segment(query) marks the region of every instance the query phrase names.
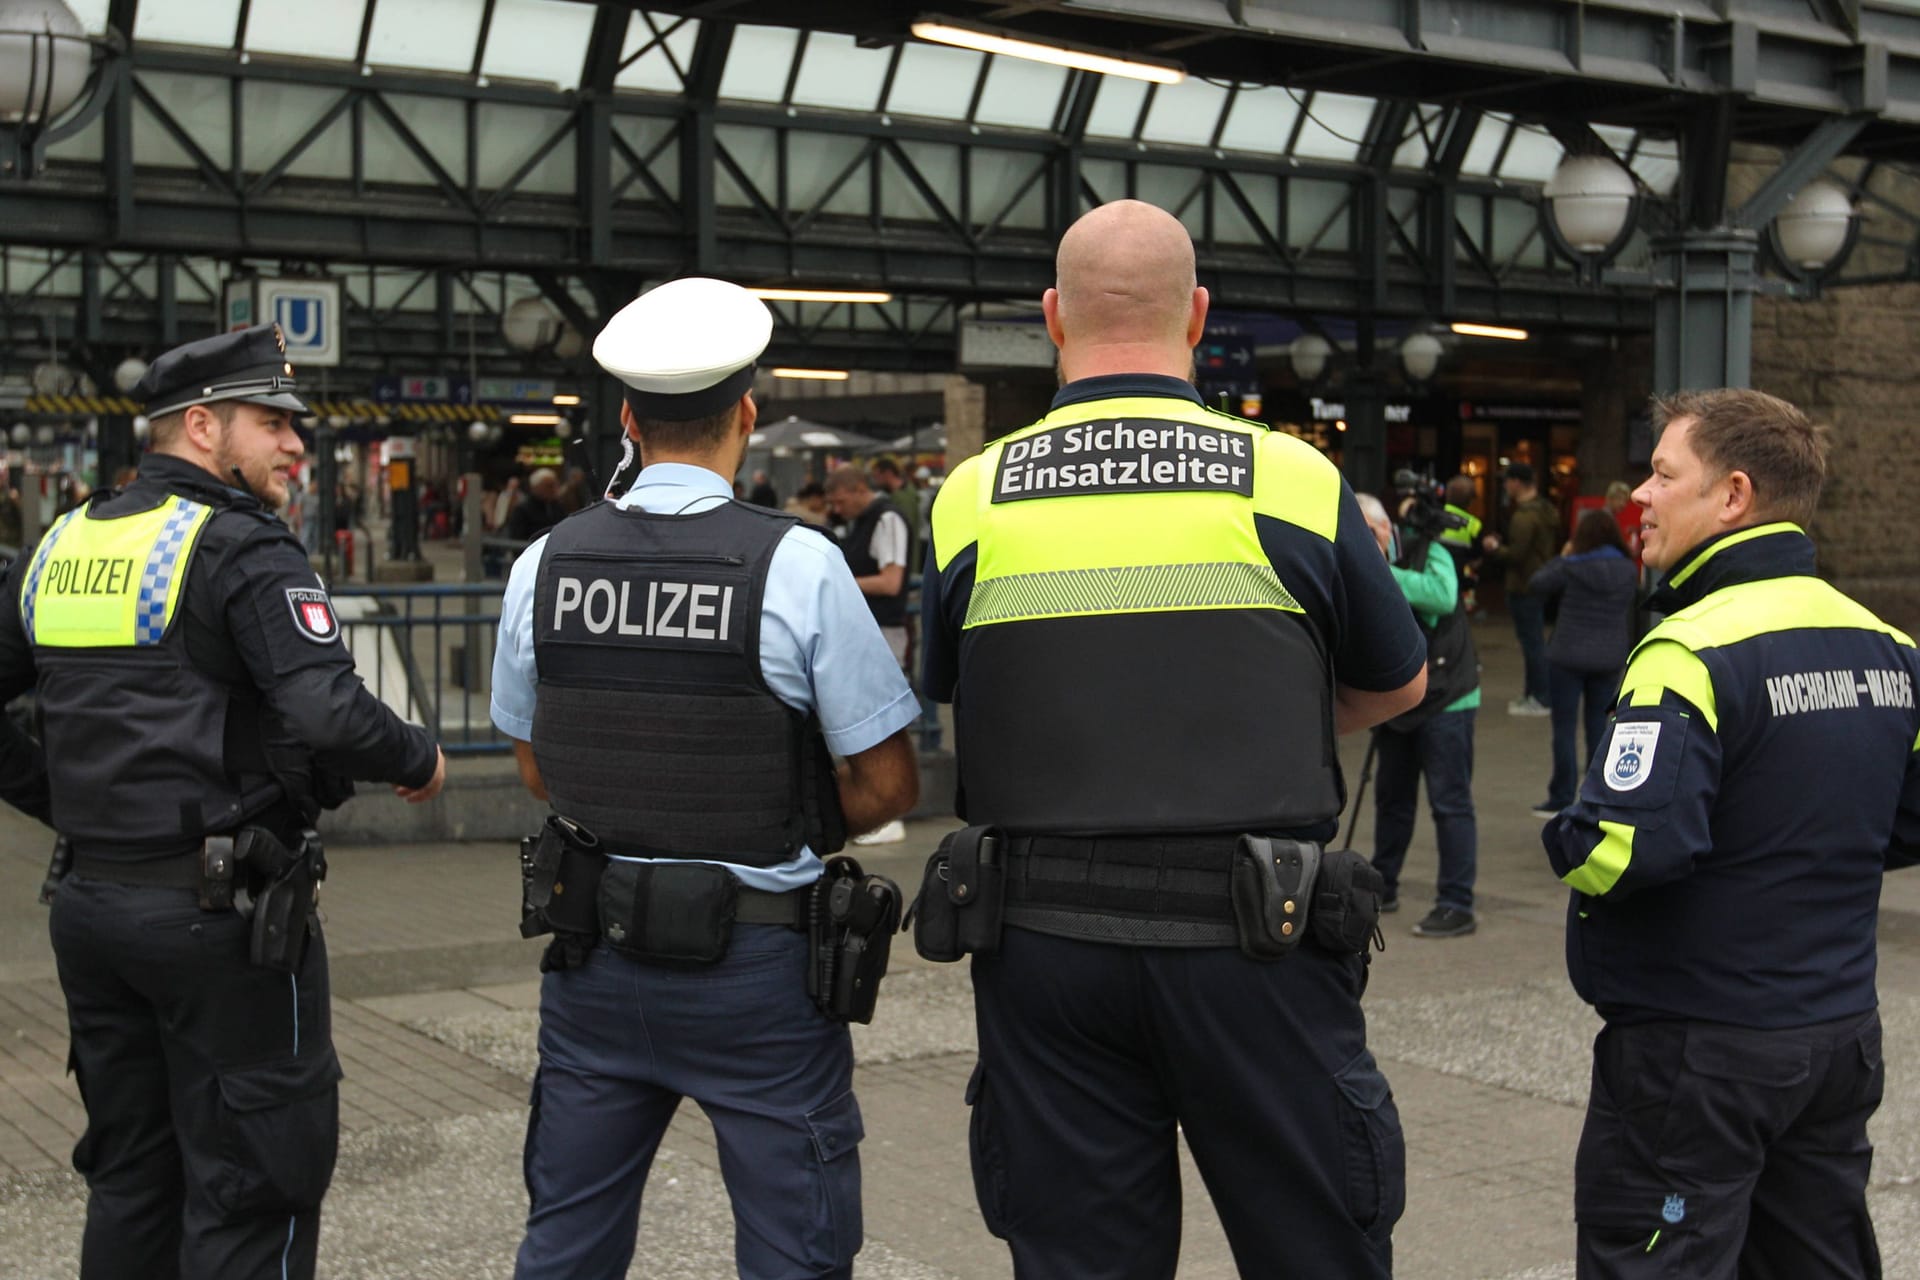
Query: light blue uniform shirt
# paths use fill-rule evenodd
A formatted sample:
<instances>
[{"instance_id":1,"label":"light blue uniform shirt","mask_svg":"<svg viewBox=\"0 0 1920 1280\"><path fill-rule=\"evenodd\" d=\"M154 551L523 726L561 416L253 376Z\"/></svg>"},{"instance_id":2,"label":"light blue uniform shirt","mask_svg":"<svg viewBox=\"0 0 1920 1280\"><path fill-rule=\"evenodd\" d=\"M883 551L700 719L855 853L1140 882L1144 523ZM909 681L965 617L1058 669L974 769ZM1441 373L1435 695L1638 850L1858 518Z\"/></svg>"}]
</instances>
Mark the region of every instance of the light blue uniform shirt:
<instances>
[{"instance_id":1,"label":"light blue uniform shirt","mask_svg":"<svg viewBox=\"0 0 1920 1280\"><path fill-rule=\"evenodd\" d=\"M773 554L764 597L760 643L761 670L769 689L788 706L818 715L829 749L844 757L870 749L916 720L920 710L838 548L820 534L796 527L786 533ZM501 731L518 740L530 742L538 681L533 644L534 592L546 544L543 537L514 563L502 604L502 618L493 668L491 718ZM645 467L618 504L621 508L675 514L706 510L732 499L731 486L715 472L687 464L661 463ZM804 846L791 860L768 869L721 862L748 888L778 893L813 883L823 866L814 852Z\"/></svg>"}]
</instances>

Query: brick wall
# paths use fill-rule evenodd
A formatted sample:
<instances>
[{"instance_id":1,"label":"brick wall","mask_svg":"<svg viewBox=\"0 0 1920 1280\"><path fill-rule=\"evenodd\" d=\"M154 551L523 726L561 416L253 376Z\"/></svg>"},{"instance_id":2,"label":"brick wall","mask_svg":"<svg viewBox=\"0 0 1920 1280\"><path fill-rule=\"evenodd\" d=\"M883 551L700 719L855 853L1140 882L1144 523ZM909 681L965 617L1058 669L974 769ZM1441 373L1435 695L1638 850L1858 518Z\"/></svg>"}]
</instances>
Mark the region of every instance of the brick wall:
<instances>
[{"instance_id":1,"label":"brick wall","mask_svg":"<svg viewBox=\"0 0 1920 1280\"><path fill-rule=\"evenodd\" d=\"M1920 502L1920 285L1898 284L1834 290L1818 301L1757 297L1754 310L1752 385L1797 404L1832 431L1828 479L1812 532L1819 547L1822 569L1838 586L1910 634L1920 632L1920 539L1911 514Z\"/></svg>"}]
</instances>

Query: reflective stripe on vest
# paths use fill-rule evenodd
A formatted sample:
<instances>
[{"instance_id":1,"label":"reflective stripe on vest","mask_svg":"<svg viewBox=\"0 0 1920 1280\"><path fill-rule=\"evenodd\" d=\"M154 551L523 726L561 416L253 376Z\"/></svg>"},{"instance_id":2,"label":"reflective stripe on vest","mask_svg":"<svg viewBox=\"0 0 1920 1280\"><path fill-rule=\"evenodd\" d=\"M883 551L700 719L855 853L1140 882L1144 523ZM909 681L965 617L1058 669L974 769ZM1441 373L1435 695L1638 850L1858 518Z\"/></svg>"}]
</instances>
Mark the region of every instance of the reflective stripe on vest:
<instances>
[{"instance_id":1,"label":"reflective stripe on vest","mask_svg":"<svg viewBox=\"0 0 1920 1280\"><path fill-rule=\"evenodd\" d=\"M159 645L177 612L187 562L214 508L175 496L152 510L109 519L87 518L84 506L68 513L49 531L35 555L21 593L22 618L31 643L45 648L106 648Z\"/></svg>"}]
</instances>

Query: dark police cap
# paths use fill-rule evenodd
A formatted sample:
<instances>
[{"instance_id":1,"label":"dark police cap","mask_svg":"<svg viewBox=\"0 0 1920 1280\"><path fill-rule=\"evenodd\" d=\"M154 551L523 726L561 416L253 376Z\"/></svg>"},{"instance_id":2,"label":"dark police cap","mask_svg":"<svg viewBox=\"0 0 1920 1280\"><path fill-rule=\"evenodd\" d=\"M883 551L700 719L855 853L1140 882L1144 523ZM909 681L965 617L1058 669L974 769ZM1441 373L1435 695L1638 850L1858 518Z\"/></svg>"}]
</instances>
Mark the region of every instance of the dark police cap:
<instances>
[{"instance_id":1,"label":"dark police cap","mask_svg":"<svg viewBox=\"0 0 1920 1280\"><path fill-rule=\"evenodd\" d=\"M287 361L284 338L277 324L266 324L202 339L176 348L158 357L130 394L144 403L146 416L159 417L199 404L226 401L253 403L301 414L310 411L295 393L293 366Z\"/></svg>"}]
</instances>

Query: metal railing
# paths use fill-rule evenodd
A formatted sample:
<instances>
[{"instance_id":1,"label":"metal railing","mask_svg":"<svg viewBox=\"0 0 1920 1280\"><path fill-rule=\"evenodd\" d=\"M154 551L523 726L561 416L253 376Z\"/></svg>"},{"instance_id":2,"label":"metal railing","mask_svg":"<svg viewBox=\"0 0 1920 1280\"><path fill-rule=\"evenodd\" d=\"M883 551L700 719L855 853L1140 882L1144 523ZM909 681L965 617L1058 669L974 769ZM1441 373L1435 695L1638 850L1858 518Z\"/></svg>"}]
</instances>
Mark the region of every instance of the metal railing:
<instances>
[{"instance_id":1,"label":"metal railing","mask_svg":"<svg viewBox=\"0 0 1920 1280\"><path fill-rule=\"evenodd\" d=\"M498 630L503 583L484 583L406 586L365 586L340 584L332 592L344 639L368 688L403 717L427 727L448 755L500 753L511 750L511 740L492 724L489 714L489 691L493 650Z\"/></svg>"}]
</instances>

